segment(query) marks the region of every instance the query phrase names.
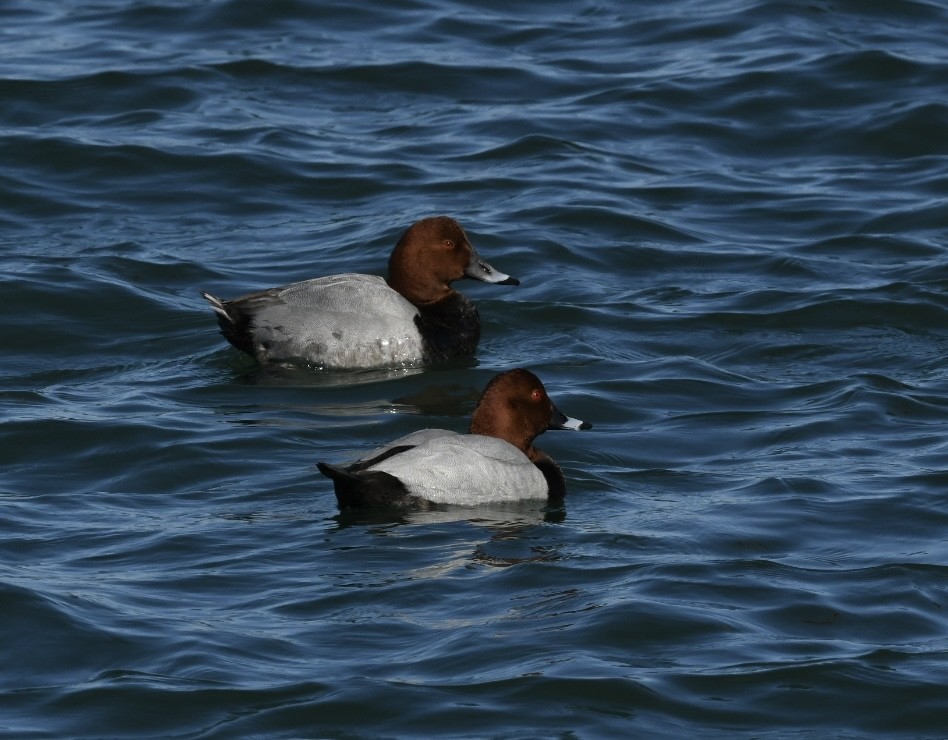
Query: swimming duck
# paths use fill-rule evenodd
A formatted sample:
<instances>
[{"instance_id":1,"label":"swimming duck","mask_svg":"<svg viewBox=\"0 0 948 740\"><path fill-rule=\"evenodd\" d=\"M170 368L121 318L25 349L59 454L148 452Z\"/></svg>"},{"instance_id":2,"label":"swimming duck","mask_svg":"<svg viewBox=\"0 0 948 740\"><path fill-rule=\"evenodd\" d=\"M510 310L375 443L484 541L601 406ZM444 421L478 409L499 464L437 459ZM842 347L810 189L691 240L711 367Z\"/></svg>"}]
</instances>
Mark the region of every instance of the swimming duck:
<instances>
[{"instance_id":1,"label":"swimming duck","mask_svg":"<svg viewBox=\"0 0 948 740\"><path fill-rule=\"evenodd\" d=\"M452 218L440 216L419 220L402 235L389 258L387 282L379 276L347 273L307 280L226 300L201 292L216 314L223 335L233 346L255 357L261 364L293 362L329 369L404 367L432 364L474 353L479 342L480 324L477 310L471 301L451 287L452 282L465 277L496 284L518 285L520 281L494 269L478 255L461 226Z\"/></svg>"},{"instance_id":2,"label":"swimming duck","mask_svg":"<svg viewBox=\"0 0 948 740\"><path fill-rule=\"evenodd\" d=\"M431 504L476 505L528 499L557 500L565 496L565 479L559 466L546 454L533 446L533 440L547 429L590 429L591 424L566 416L555 407L538 377L526 369L516 369L496 375L485 388L473 413L469 435L441 429L427 429L414 432L369 453L352 464L340 466L319 462L318 469L332 480L340 509L356 508L427 507Z\"/></svg>"}]
</instances>

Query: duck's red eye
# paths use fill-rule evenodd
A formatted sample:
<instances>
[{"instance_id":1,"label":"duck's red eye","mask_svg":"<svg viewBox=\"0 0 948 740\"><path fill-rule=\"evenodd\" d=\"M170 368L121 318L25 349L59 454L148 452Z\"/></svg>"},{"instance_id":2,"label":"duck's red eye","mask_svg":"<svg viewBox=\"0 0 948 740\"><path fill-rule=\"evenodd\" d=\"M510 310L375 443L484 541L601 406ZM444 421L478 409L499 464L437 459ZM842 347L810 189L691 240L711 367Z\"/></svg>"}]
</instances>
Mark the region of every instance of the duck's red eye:
<instances>
[{"instance_id":1,"label":"duck's red eye","mask_svg":"<svg viewBox=\"0 0 948 740\"><path fill-rule=\"evenodd\" d=\"M454 249L455 247L455 243L453 240L447 239L443 241L443 246L448 249Z\"/></svg>"},{"instance_id":2,"label":"duck's red eye","mask_svg":"<svg viewBox=\"0 0 948 740\"><path fill-rule=\"evenodd\" d=\"M543 396L542 392L538 389L532 391L531 397L533 401L540 401Z\"/></svg>"}]
</instances>

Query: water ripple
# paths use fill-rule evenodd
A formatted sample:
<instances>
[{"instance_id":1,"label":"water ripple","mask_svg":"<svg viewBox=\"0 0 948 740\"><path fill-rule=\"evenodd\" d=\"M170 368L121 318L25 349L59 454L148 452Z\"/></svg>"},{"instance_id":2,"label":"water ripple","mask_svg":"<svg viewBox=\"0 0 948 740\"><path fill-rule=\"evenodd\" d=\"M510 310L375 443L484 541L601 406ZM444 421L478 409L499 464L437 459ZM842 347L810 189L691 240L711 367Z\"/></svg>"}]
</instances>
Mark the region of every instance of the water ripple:
<instances>
[{"instance_id":1,"label":"water ripple","mask_svg":"<svg viewBox=\"0 0 948 740\"><path fill-rule=\"evenodd\" d=\"M10 736L627 736L940 736L945 724L946 639L946 294L945 8L925 1L552 3L528 8L490 2L319 5L304 0L53 4L21 0L7 8L0 90L0 256L4 327L0 428L0 615L8 673L0 703ZM457 215L484 257L523 281L515 288L459 283L479 307L484 331L476 359L434 370L347 375L258 366L225 344L198 290L230 295L346 270L383 274L391 247L411 221L434 212ZM594 422L584 435L545 433L537 443L563 466L570 491L562 504L342 516L316 461L344 459L425 425L463 431L480 390L499 369L532 366L563 410Z\"/></svg>"}]
</instances>

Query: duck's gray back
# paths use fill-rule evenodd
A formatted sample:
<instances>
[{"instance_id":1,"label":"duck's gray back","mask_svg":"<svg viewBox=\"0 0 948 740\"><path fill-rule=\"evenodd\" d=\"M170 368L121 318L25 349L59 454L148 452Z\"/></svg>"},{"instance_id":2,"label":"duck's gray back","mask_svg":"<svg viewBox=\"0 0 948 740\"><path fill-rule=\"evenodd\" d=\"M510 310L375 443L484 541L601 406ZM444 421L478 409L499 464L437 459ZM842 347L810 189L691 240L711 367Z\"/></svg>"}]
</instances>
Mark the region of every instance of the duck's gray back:
<instances>
[{"instance_id":1,"label":"duck's gray back","mask_svg":"<svg viewBox=\"0 0 948 740\"><path fill-rule=\"evenodd\" d=\"M406 366L421 362L424 348L415 321L418 311L410 302L389 287L380 276L343 274L295 283L260 297L251 309L253 314L253 332L258 351L271 361L300 360L319 366L341 368L376 366Z\"/></svg>"},{"instance_id":2,"label":"duck's gray back","mask_svg":"<svg viewBox=\"0 0 948 740\"><path fill-rule=\"evenodd\" d=\"M518 449L504 440L488 436L467 434L462 435L442 430L424 430L392 443L387 448L408 443L415 437L416 446L409 450L390 456L368 469L386 472L398 478L412 494L436 503L460 505L475 505L493 502L548 498L548 487L545 478L535 465Z\"/></svg>"}]
</instances>

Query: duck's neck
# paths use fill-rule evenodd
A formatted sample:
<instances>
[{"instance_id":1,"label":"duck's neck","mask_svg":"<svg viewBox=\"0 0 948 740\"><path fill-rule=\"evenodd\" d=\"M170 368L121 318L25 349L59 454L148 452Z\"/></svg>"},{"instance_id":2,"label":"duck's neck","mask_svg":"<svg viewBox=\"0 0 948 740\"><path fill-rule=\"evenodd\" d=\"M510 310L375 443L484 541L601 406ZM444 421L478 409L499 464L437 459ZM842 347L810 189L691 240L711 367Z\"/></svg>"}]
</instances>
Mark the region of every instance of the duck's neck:
<instances>
[{"instance_id":1,"label":"duck's neck","mask_svg":"<svg viewBox=\"0 0 948 740\"><path fill-rule=\"evenodd\" d=\"M454 292L450 285L450 280L446 280L444 275L439 275L436 270L424 269L424 261L418 259L420 256L417 249L413 247L403 238L396 246L389 258L387 282L390 287L415 305L420 306L436 302L444 299Z\"/></svg>"},{"instance_id":2,"label":"duck's neck","mask_svg":"<svg viewBox=\"0 0 948 740\"><path fill-rule=\"evenodd\" d=\"M456 293L449 285L436 279L426 278L418 274L394 267L390 267L387 283L393 289L419 308L423 306L442 301Z\"/></svg>"},{"instance_id":3,"label":"duck's neck","mask_svg":"<svg viewBox=\"0 0 948 740\"><path fill-rule=\"evenodd\" d=\"M534 463L546 457L544 453L532 445L534 436L524 431L522 426L516 417L475 412L470 428L470 433L496 437L508 442L516 447L528 457Z\"/></svg>"}]
</instances>

